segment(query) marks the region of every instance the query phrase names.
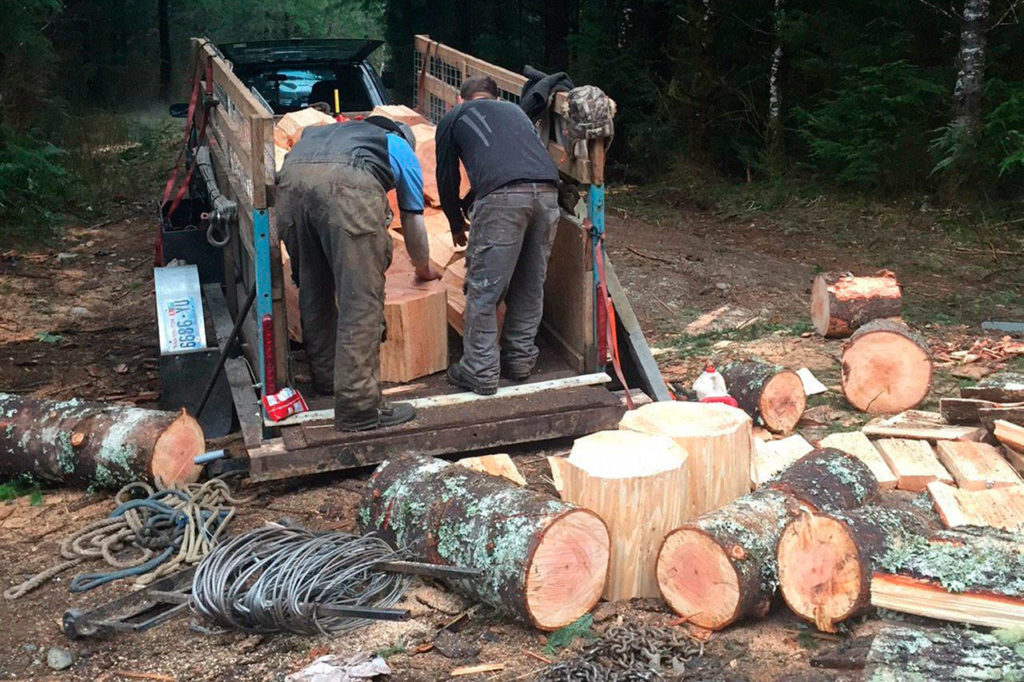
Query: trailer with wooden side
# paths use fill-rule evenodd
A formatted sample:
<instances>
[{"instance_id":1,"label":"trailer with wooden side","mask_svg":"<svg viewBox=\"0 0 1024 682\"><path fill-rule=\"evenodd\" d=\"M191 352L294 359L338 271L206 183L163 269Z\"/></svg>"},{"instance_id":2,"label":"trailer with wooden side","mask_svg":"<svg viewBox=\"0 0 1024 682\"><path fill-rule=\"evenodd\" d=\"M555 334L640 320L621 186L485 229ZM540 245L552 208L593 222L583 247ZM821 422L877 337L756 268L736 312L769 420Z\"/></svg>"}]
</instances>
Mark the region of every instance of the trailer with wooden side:
<instances>
[{"instance_id":1,"label":"trailer with wooden side","mask_svg":"<svg viewBox=\"0 0 1024 682\"><path fill-rule=\"evenodd\" d=\"M235 205L234 215L223 221L228 241L222 250L223 282L203 280L203 299L221 346L236 326L241 341L224 365L253 480L265 480L372 465L400 451L426 455L449 455L582 435L618 425L627 393L610 365L617 354L627 386L659 401L670 398L626 295L604 251L605 226L604 181L606 138L568 144L565 132L568 109L565 92L552 97L543 130L550 155L564 178L586 188L574 213L562 212L548 269L544 317L538 341L541 353L536 372L527 383L501 386L495 397L455 392L441 372L403 384L385 384L385 394L415 404L420 416L408 424L366 433L344 433L333 430L329 398L309 398L310 411L276 423L267 419L259 398L296 383L304 362L298 345L290 340L281 239L274 209L275 189L274 109L255 87L248 87L224 52L207 40L193 39L194 111L187 124L185 160L208 159L191 178L187 198L218 196ZM468 76L486 74L496 79L503 99L518 103L526 78L421 36L415 38L416 111L434 123L456 103L459 84ZM461 340L451 328L451 359L456 359Z\"/></svg>"}]
</instances>

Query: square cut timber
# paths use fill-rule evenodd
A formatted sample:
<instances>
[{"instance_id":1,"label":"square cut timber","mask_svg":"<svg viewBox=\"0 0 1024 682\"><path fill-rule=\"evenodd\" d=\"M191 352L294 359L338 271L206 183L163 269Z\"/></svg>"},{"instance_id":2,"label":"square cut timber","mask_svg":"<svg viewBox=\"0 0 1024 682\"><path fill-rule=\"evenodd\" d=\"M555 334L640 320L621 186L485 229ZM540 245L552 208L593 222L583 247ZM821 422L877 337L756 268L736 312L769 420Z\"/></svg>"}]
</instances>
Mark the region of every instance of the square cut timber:
<instances>
[{"instance_id":1,"label":"square cut timber","mask_svg":"<svg viewBox=\"0 0 1024 682\"><path fill-rule=\"evenodd\" d=\"M917 492L924 491L929 483L937 480L953 484L953 479L937 458L932 448L927 442L920 440L887 438L876 441L876 447L897 478L897 488Z\"/></svg>"},{"instance_id":2,"label":"square cut timber","mask_svg":"<svg viewBox=\"0 0 1024 682\"><path fill-rule=\"evenodd\" d=\"M838 449L858 459L863 463L867 465L878 481L879 487L883 489L895 489L897 484L897 477L874 445L863 433L854 431L831 434L820 441L820 447L824 448L828 447Z\"/></svg>"},{"instance_id":3,"label":"square cut timber","mask_svg":"<svg viewBox=\"0 0 1024 682\"><path fill-rule=\"evenodd\" d=\"M1022 485L1021 479L996 447L986 443L947 441L939 441L935 447L940 461L952 475L958 486L963 489L973 491L1009 486Z\"/></svg>"},{"instance_id":4,"label":"square cut timber","mask_svg":"<svg viewBox=\"0 0 1024 682\"><path fill-rule=\"evenodd\" d=\"M1024 529L1024 486L1014 486L976 491L962 490L948 484L936 481L928 484L927 489L932 498L935 509L946 526L952 528L959 526L985 526L1010 531L1019 531Z\"/></svg>"},{"instance_id":5,"label":"square cut timber","mask_svg":"<svg viewBox=\"0 0 1024 682\"><path fill-rule=\"evenodd\" d=\"M949 440L980 441L987 431L981 426L963 426L951 425L938 413L915 410L908 410L893 417L874 419L861 429L866 436L877 438L894 438L926 440L930 441Z\"/></svg>"}]
</instances>

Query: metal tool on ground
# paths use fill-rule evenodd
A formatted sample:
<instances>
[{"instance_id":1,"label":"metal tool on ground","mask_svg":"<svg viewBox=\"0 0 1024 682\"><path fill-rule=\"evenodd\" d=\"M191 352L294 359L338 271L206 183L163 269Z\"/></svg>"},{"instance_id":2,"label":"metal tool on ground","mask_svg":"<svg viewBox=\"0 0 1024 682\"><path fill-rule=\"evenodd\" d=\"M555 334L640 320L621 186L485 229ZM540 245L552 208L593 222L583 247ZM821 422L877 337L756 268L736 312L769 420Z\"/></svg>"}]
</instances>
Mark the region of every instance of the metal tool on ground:
<instances>
[{"instance_id":1,"label":"metal tool on ground","mask_svg":"<svg viewBox=\"0 0 1024 682\"><path fill-rule=\"evenodd\" d=\"M191 484L183 490L154 490L145 483L133 483L121 489L115 497L118 506L109 516L96 520L65 538L60 545L62 562L5 591L4 598L13 600L44 584L55 576L88 560L103 559L111 571L78 575L69 584L71 591L82 592L125 577L135 577L137 584L144 585L178 570L182 565L195 565L212 550L235 513L236 500L223 480L212 479L202 484ZM132 493L141 491L145 497L131 498Z\"/></svg>"},{"instance_id":2,"label":"metal tool on ground","mask_svg":"<svg viewBox=\"0 0 1024 682\"><path fill-rule=\"evenodd\" d=\"M412 575L422 575L465 578L480 575L478 570L404 561L400 552L379 537L333 532L318 532L287 526L260 529L239 535L215 550L198 568L193 578L191 602L193 610L206 619L221 626L257 633L290 632L301 634L322 634L355 628L375 620L401 620L408 617L407 610L390 608L406 593Z\"/></svg>"}]
</instances>

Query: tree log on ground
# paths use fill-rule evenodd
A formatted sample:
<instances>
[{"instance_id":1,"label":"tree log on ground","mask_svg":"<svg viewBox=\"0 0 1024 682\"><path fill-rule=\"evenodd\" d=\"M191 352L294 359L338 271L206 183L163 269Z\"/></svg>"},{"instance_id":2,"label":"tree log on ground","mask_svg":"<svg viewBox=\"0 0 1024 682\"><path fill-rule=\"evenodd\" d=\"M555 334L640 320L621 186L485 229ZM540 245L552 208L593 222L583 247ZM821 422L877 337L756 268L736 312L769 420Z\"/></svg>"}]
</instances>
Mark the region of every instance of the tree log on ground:
<instances>
[{"instance_id":1,"label":"tree log on ground","mask_svg":"<svg viewBox=\"0 0 1024 682\"><path fill-rule=\"evenodd\" d=\"M859 410L873 414L892 414L915 407L923 401L929 391L933 368L929 350L925 341L903 324L889 320L875 320L859 328L843 348L841 382L843 392L850 404Z\"/></svg>"},{"instance_id":2,"label":"tree log on ground","mask_svg":"<svg viewBox=\"0 0 1024 682\"><path fill-rule=\"evenodd\" d=\"M0 394L0 476L29 473L53 482L82 487L117 488L135 480L150 480L162 486L174 486L197 481L202 468L192 460L204 452L205 440L200 424L187 414L149 410L126 406L84 402L76 399L60 402L37 400L18 395Z\"/></svg>"},{"instance_id":3,"label":"tree log on ground","mask_svg":"<svg viewBox=\"0 0 1024 682\"><path fill-rule=\"evenodd\" d=\"M628 430L671 437L688 455L687 465L690 483L688 518L695 518L701 514L720 508L750 491L750 470L753 448L751 418L741 410L720 404L666 401L652 403L627 412L621 420L620 427Z\"/></svg>"},{"instance_id":4,"label":"tree log on ground","mask_svg":"<svg viewBox=\"0 0 1024 682\"><path fill-rule=\"evenodd\" d=\"M663 597L673 610L699 627L719 630L747 616L764 616L777 589L776 546L783 528L804 509L812 510L856 507L877 496L877 484L868 467L858 460L836 449L816 450L799 460L764 486L724 507L683 525L666 536L658 556L657 576Z\"/></svg>"},{"instance_id":5,"label":"tree log on ground","mask_svg":"<svg viewBox=\"0 0 1024 682\"><path fill-rule=\"evenodd\" d=\"M986 377L975 386L971 387L965 387L961 389L961 397L966 398L984 400L1002 403L1024 402L1024 373L1006 371Z\"/></svg>"},{"instance_id":6,"label":"tree log on ground","mask_svg":"<svg viewBox=\"0 0 1024 682\"><path fill-rule=\"evenodd\" d=\"M803 414L806 404L806 394L800 377L794 372L762 362L740 362L727 364L719 369L725 381L728 392L757 424L764 425L768 430L778 433L790 433Z\"/></svg>"},{"instance_id":7,"label":"tree log on ground","mask_svg":"<svg viewBox=\"0 0 1024 682\"><path fill-rule=\"evenodd\" d=\"M1019 627L1024 620L1024 545L1019 534L979 528L964 528L936 533L930 537L911 537L893 546L880 558L871 586L871 599L874 606L922 616L991 627Z\"/></svg>"},{"instance_id":8,"label":"tree log on ground","mask_svg":"<svg viewBox=\"0 0 1024 682\"><path fill-rule=\"evenodd\" d=\"M846 337L865 324L876 319L900 317L901 313L901 295L900 286L893 272L883 271L873 276L857 277L849 273L828 272L818 275L813 282L811 296L811 319L817 332L826 337Z\"/></svg>"},{"instance_id":9,"label":"tree log on ground","mask_svg":"<svg viewBox=\"0 0 1024 682\"><path fill-rule=\"evenodd\" d=\"M934 513L910 508L898 509L870 505L858 509L842 510L824 510L803 515L789 524L782 532L777 550L780 591L786 603L795 614L812 623L823 632L835 632L837 624L862 613L870 607L870 584L876 561L899 539L908 534L923 535L937 520Z\"/></svg>"},{"instance_id":10,"label":"tree log on ground","mask_svg":"<svg viewBox=\"0 0 1024 682\"><path fill-rule=\"evenodd\" d=\"M429 457L407 456L384 461L373 473L359 518L364 530L375 531L395 546L407 550L412 560L482 569L481 577L451 581L452 588L543 630L553 630L572 623L598 603L605 583L609 558L609 534L603 521L594 513L514 485L504 480Z\"/></svg>"},{"instance_id":11,"label":"tree log on ground","mask_svg":"<svg viewBox=\"0 0 1024 682\"><path fill-rule=\"evenodd\" d=\"M867 656L864 679L881 681L916 680L1011 680L1024 678L1024 658L1014 648L991 634L962 629L927 630L905 625L886 625L875 636Z\"/></svg>"},{"instance_id":12,"label":"tree log on ground","mask_svg":"<svg viewBox=\"0 0 1024 682\"><path fill-rule=\"evenodd\" d=\"M609 601L660 596L654 567L664 535L688 519L689 472L686 467L687 455L671 438L624 430L599 432L577 439L568 458L553 458L551 464L560 468L561 499L597 513L607 524L611 538L611 557L608 577L603 595Z\"/></svg>"}]
</instances>

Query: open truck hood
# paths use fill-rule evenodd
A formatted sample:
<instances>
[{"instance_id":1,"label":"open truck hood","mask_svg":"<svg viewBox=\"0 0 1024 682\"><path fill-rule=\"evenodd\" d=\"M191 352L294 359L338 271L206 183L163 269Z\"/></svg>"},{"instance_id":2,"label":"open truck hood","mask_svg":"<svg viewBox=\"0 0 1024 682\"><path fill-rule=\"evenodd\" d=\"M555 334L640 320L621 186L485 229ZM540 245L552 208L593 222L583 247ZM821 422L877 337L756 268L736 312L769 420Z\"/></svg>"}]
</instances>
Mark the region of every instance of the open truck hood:
<instances>
[{"instance_id":1,"label":"open truck hood","mask_svg":"<svg viewBox=\"0 0 1024 682\"><path fill-rule=\"evenodd\" d=\"M252 41L223 44L218 46L225 57L236 65L250 66L296 64L326 64L342 62L361 62L383 44L381 40L358 39L293 39L287 40Z\"/></svg>"}]
</instances>

